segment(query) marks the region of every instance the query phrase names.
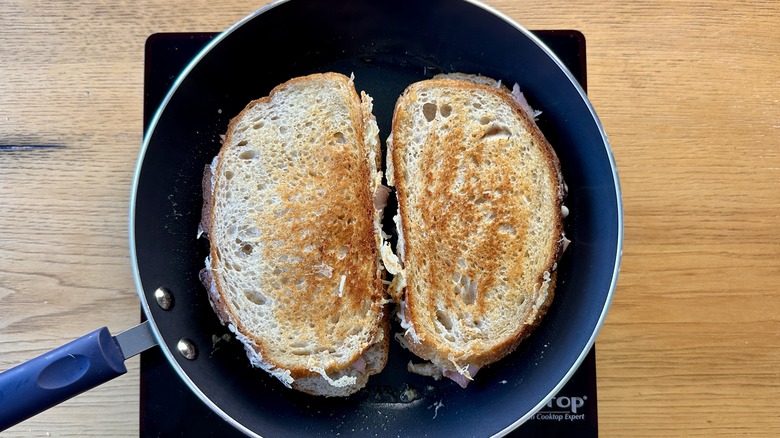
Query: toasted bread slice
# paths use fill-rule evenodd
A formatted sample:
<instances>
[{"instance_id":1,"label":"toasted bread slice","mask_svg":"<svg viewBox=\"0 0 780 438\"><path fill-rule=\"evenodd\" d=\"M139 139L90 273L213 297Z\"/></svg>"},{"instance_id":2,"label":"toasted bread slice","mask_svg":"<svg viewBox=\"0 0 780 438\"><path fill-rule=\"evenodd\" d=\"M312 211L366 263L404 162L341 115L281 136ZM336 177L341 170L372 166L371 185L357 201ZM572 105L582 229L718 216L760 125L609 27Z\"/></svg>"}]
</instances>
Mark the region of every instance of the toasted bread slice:
<instances>
[{"instance_id":1,"label":"toasted bread slice","mask_svg":"<svg viewBox=\"0 0 780 438\"><path fill-rule=\"evenodd\" d=\"M507 356L538 324L553 299L556 266L564 247L562 203L566 192L557 156L535 123L524 99L489 77L456 74L410 84L396 103L387 155L387 179L396 189L399 210L394 219L398 228L397 260L386 245L381 249L389 272L396 275L389 290L399 305L404 347L433 364L410 364L410 370L438 377L447 376L464 386L480 368Z\"/></svg>"},{"instance_id":2,"label":"toasted bread slice","mask_svg":"<svg viewBox=\"0 0 780 438\"><path fill-rule=\"evenodd\" d=\"M346 396L362 388L370 375L378 373L387 362L388 340L382 265L378 258L381 235L382 201L387 193L381 182L379 138L370 96L358 96L351 78L333 72L294 78L272 90L268 96L252 102L229 123L222 148L204 175L204 205L202 227L210 242L210 254L201 275L216 313L244 345L252 364L267 371L288 386L314 395Z\"/></svg>"}]
</instances>

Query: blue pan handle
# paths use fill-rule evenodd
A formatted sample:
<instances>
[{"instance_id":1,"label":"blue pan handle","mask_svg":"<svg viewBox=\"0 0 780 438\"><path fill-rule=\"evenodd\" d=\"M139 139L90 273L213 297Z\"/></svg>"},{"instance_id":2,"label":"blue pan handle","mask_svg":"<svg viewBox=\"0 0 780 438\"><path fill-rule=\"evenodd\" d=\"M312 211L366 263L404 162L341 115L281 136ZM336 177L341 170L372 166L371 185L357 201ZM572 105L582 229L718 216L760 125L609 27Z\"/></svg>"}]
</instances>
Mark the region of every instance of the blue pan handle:
<instances>
[{"instance_id":1,"label":"blue pan handle","mask_svg":"<svg viewBox=\"0 0 780 438\"><path fill-rule=\"evenodd\" d=\"M0 373L0 432L22 421L81 393L126 373L125 359L151 346L149 342L155 345L146 322L121 334L130 333L126 338L145 338L144 347L139 351L123 352L119 339L112 336L107 328L103 327L58 348L6 371Z\"/></svg>"}]
</instances>

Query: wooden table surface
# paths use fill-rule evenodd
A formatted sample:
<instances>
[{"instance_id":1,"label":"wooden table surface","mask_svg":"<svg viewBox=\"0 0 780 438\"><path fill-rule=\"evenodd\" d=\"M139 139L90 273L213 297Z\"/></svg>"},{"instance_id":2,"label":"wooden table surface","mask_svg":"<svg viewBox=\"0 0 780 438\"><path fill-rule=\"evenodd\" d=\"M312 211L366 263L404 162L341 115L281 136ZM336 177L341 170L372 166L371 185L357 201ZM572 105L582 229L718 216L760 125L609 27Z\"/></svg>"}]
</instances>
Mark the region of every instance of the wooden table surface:
<instances>
[{"instance_id":1,"label":"wooden table surface","mask_svg":"<svg viewBox=\"0 0 780 438\"><path fill-rule=\"evenodd\" d=\"M597 341L599 424L601 436L780 436L780 238L780 5L775 1L627 1L493 0L487 2L531 29L577 29L587 37L589 95L611 141L622 186L625 215L625 242L622 267L612 307ZM105 324L115 332L137 324L140 311L132 276L128 238L128 216L131 182L141 142L145 38L156 32L222 31L267 2L231 0L217 2L201 0L83 1L3 0L0 4L0 370L5 370ZM9 429L3 436L138 436L139 364L137 357L127 362L130 373Z\"/></svg>"}]
</instances>

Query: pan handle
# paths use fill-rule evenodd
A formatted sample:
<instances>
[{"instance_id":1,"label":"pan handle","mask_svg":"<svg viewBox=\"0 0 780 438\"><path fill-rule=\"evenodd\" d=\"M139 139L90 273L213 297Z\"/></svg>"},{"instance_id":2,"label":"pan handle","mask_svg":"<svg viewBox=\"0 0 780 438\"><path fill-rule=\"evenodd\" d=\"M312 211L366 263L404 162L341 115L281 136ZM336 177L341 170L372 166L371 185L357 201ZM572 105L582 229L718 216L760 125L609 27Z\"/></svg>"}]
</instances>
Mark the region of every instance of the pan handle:
<instances>
[{"instance_id":1,"label":"pan handle","mask_svg":"<svg viewBox=\"0 0 780 438\"><path fill-rule=\"evenodd\" d=\"M113 336L105 326L27 362L0 373L0 432L24 420L96 386L106 382L127 372L124 362L129 357L155 345L156 345L147 321L120 334L124 340L133 340L129 343ZM123 351L123 344L128 344L131 351Z\"/></svg>"}]
</instances>

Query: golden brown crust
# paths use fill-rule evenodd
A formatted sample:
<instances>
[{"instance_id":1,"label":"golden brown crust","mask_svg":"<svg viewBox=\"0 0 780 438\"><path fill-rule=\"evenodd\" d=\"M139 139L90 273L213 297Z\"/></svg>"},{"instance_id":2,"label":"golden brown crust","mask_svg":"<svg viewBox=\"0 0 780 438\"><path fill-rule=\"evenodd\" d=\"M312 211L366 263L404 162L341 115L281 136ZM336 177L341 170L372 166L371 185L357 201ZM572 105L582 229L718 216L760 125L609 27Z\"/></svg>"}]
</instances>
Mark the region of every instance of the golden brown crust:
<instances>
[{"instance_id":1,"label":"golden brown crust","mask_svg":"<svg viewBox=\"0 0 780 438\"><path fill-rule=\"evenodd\" d=\"M329 374L346 370L372 346L372 340L380 337L384 318L382 273L377 267L378 250L375 242L373 194L369 183L372 174L364 141L365 129L360 99L349 79L340 74L326 73L293 79L276 87L265 97L252 102L230 122L216 166L214 187L209 187L204 176L204 212L211 215L208 231L226 226L215 196L228 181L223 168L228 154L235 154L248 118L257 107L272 106L276 95L311 81L323 82L325 88L334 83L348 90L350 127L327 125L328 113L316 114L318 125L303 133L324 139L318 146L299 151L311 166L305 169L295 169L301 180L292 185L278 184L267 195L279 202L261 199L256 207L244 212L246 219L262 236L262 242L247 242L247 252L262 252L264 261L274 266L264 270L261 291L263 304L274 303L264 316L283 328L279 331L293 350L298 343L313 344L316 367ZM293 379L315 377L320 374L311 366L295 361L294 354L279 354L279 339L269 339L267 333L259 333L242 318L239 307L248 303L235 304L236 292L227 290L223 249L212 241L210 251L211 271L223 275L212 275L214 308L244 336L268 368L288 370ZM283 155L296 147L295 140L279 135L277 139L288 142L287 147L257 143L256 149L268 148L269 156ZM358 348L350 349L348 355L335 354L346 340L359 335L355 322L367 333ZM266 171L278 173L260 183L268 186L290 177L291 170L272 170ZM279 129L292 130L296 127L287 126Z\"/></svg>"},{"instance_id":2,"label":"golden brown crust","mask_svg":"<svg viewBox=\"0 0 780 438\"><path fill-rule=\"evenodd\" d=\"M468 365L484 366L509 354L537 325L552 301L555 277L548 280L562 252L563 230L561 210L564 187L557 156L536 125L506 89L459 79L440 78L412 84L398 100L393 120L393 148L388 158L392 163L405 244L405 291L403 295L405 318L414 328L405 335L409 348L419 356L451 370ZM530 138L530 144L541 156L536 160L551 196L545 203L550 220L544 232L550 235L544 248L534 250L543 252L541 261L532 266L523 263L523 252L529 239L536 239L537 230L531 230L530 210L521 200L539 194L538 182L517 169L521 164L511 149L518 147L518 133L488 118L478 125L471 120L476 114L485 117L491 112L472 109L469 96L480 94L500 99L500 104L511 108L517 124ZM535 302L521 315L508 315L522 318L523 323L502 329L486 338L483 318L501 313L495 306L513 306L505 300L516 296L511 292L497 293L496 289L506 285L537 289L524 295ZM435 94L442 89L447 89L446 98ZM426 145L415 149L414 142ZM445 339L457 331L455 339Z\"/></svg>"},{"instance_id":3,"label":"golden brown crust","mask_svg":"<svg viewBox=\"0 0 780 438\"><path fill-rule=\"evenodd\" d=\"M389 320L385 312L381 321L380 328L382 334L382 338L372 345L363 355L363 359L352 364L352 368L336 371L337 375L341 374L346 375L355 375L357 380L355 384L339 388L329 386L319 375L313 376L304 376L295 380L292 385L296 390L313 395L340 396L340 397L347 396L356 392L366 384L369 377L379 373L383 368L388 359L389 345ZM361 370L353 369L360 366Z\"/></svg>"}]
</instances>

